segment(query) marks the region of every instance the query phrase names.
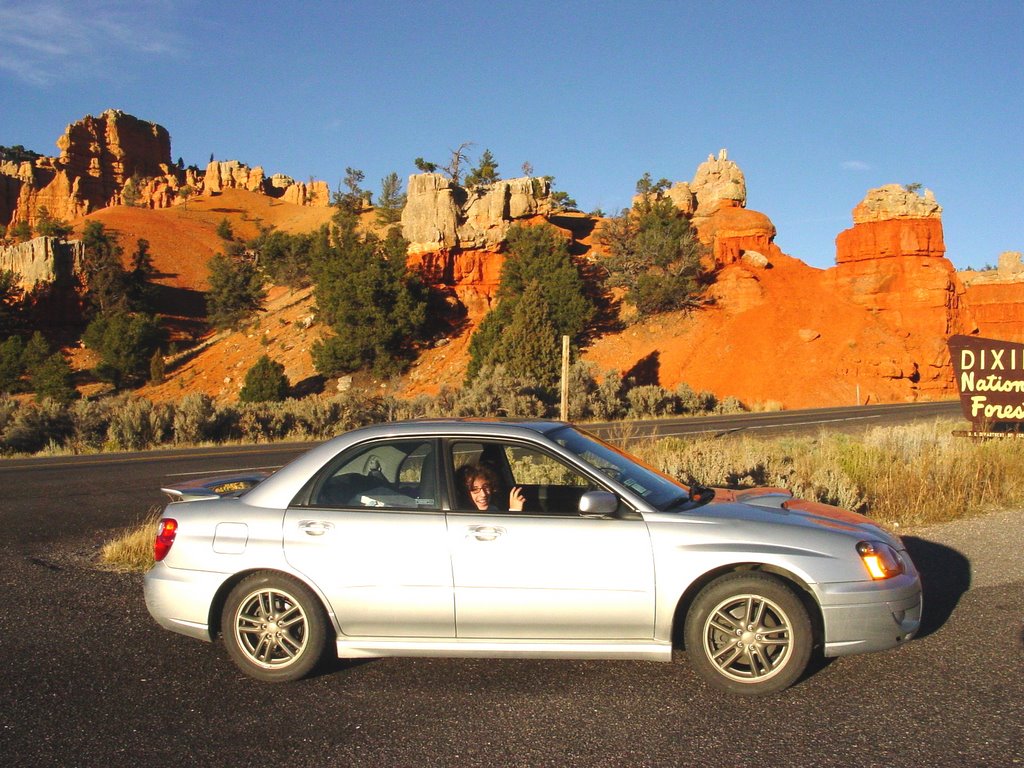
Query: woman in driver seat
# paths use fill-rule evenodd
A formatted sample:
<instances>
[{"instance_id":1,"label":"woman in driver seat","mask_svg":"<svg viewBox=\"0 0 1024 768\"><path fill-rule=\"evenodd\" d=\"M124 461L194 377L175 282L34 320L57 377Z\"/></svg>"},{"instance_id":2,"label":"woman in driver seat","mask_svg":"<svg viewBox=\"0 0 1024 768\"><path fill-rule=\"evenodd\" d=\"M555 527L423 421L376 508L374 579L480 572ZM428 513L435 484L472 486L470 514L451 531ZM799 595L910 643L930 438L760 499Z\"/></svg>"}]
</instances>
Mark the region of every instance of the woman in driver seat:
<instances>
[{"instance_id":1,"label":"woman in driver seat","mask_svg":"<svg viewBox=\"0 0 1024 768\"><path fill-rule=\"evenodd\" d=\"M482 465L470 464L459 468L456 474L457 486L465 491L471 503L471 507L483 511L522 511L525 502L525 498L520 487L514 487L509 491L507 510L494 504L493 499L498 494L499 482L496 473L489 467Z\"/></svg>"}]
</instances>

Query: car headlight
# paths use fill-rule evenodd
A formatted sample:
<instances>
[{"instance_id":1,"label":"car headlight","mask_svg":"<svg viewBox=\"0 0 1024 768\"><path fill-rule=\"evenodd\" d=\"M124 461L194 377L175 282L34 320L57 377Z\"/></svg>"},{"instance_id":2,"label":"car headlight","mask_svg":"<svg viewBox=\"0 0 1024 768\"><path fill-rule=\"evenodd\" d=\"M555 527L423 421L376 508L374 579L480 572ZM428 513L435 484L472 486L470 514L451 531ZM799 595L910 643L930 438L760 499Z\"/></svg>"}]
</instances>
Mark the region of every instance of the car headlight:
<instances>
[{"instance_id":1,"label":"car headlight","mask_svg":"<svg viewBox=\"0 0 1024 768\"><path fill-rule=\"evenodd\" d=\"M861 541L856 545L856 549L870 576L875 580L884 580L902 574L904 570L903 560L895 549L889 545L881 542L869 541Z\"/></svg>"}]
</instances>

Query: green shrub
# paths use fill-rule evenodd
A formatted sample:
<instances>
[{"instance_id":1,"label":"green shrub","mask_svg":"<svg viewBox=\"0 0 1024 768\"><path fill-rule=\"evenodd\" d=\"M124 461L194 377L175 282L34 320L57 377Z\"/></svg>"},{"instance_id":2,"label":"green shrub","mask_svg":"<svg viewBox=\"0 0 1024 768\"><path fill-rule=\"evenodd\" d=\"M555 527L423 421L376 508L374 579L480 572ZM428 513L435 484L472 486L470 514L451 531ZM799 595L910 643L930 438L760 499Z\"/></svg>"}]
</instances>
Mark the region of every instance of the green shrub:
<instances>
[{"instance_id":1,"label":"green shrub","mask_svg":"<svg viewBox=\"0 0 1024 768\"><path fill-rule=\"evenodd\" d=\"M175 410L173 421L174 442L178 443L193 444L202 442L207 439L213 431L213 420L214 410L212 398L208 395L201 393L191 393L182 398Z\"/></svg>"},{"instance_id":2,"label":"green shrub","mask_svg":"<svg viewBox=\"0 0 1024 768\"><path fill-rule=\"evenodd\" d=\"M248 404L240 408L238 427L243 439L254 442L261 442L284 439L293 431L295 418L285 403L265 402Z\"/></svg>"},{"instance_id":3,"label":"green shrub","mask_svg":"<svg viewBox=\"0 0 1024 768\"><path fill-rule=\"evenodd\" d=\"M494 366L484 366L474 378L458 392L451 415L484 417L491 416L524 417L542 417L548 412L549 406L542 398L545 393L535 387L528 380L511 375L503 364Z\"/></svg>"},{"instance_id":4,"label":"green shrub","mask_svg":"<svg viewBox=\"0 0 1024 768\"><path fill-rule=\"evenodd\" d=\"M73 428L73 433L72 437L75 447L80 450L100 449L105 442L111 418L111 403L109 399L97 400L80 399L71 405L70 412Z\"/></svg>"},{"instance_id":5,"label":"green shrub","mask_svg":"<svg viewBox=\"0 0 1024 768\"><path fill-rule=\"evenodd\" d=\"M636 419L648 418L669 415L677 412L677 402L672 394L659 385L643 385L630 388L626 393L626 397L629 404L629 417Z\"/></svg>"},{"instance_id":6,"label":"green shrub","mask_svg":"<svg viewBox=\"0 0 1024 768\"><path fill-rule=\"evenodd\" d=\"M674 395L678 404L679 412L685 414L699 414L713 411L717 403L715 396L708 392L696 392L686 382L682 382L675 388Z\"/></svg>"},{"instance_id":7,"label":"green shrub","mask_svg":"<svg viewBox=\"0 0 1024 768\"><path fill-rule=\"evenodd\" d=\"M38 403L32 403L21 407L13 415L3 432L0 443L5 450L20 453L36 453L50 446L62 446L73 430L71 420L62 404L48 399Z\"/></svg>"},{"instance_id":8,"label":"green shrub","mask_svg":"<svg viewBox=\"0 0 1024 768\"><path fill-rule=\"evenodd\" d=\"M219 442L240 439L241 435L240 425L241 413L240 408L232 404L220 404L215 407L209 439Z\"/></svg>"},{"instance_id":9,"label":"green shrub","mask_svg":"<svg viewBox=\"0 0 1024 768\"><path fill-rule=\"evenodd\" d=\"M241 402L248 403L264 402L271 401L276 402L284 400L287 396L290 388L290 382L284 372L284 365L273 360L267 355L262 355L246 373L244 383L239 395Z\"/></svg>"},{"instance_id":10,"label":"green shrub","mask_svg":"<svg viewBox=\"0 0 1024 768\"><path fill-rule=\"evenodd\" d=\"M151 447L156 441L156 433L153 422L153 403L145 398L128 396L119 399L112 407L110 421L107 434L108 443L116 449L136 451Z\"/></svg>"},{"instance_id":11,"label":"green shrub","mask_svg":"<svg viewBox=\"0 0 1024 768\"><path fill-rule=\"evenodd\" d=\"M38 402L47 399L66 405L78 397L78 393L73 384L73 373L69 364L61 352L55 352L34 369L31 379L31 387L35 393L35 397Z\"/></svg>"},{"instance_id":12,"label":"green shrub","mask_svg":"<svg viewBox=\"0 0 1024 768\"><path fill-rule=\"evenodd\" d=\"M715 409L717 413L729 414L745 412L747 409L739 399L733 396L728 396L719 401Z\"/></svg>"},{"instance_id":13,"label":"green shrub","mask_svg":"<svg viewBox=\"0 0 1024 768\"><path fill-rule=\"evenodd\" d=\"M316 439L323 439L343 431L348 428L340 423L342 419L342 413L341 400L331 398L321 395L314 395L295 402L294 409L295 426L300 435L307 438Z\"/></svg>"}]
</instances>

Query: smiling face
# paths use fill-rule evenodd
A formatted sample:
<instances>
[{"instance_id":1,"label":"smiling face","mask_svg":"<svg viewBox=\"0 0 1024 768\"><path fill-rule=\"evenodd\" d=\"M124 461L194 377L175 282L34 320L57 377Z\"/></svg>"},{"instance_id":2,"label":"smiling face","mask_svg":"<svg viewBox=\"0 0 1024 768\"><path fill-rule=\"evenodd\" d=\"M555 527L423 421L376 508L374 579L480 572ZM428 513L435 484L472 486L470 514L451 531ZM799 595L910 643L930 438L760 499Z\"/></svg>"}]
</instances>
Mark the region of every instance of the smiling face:
<instances>
[{"instance_id":1,"label":"smiling face","mask_svg":"<svg viewBox=\"0 0 1024 768\"><path fill-rule=\"evenodd\" d=\"M475 508L479 510L486 510L490 508L492 498L497 486L497 478L489 468L485 467L470 466L465 468L461 474L465 489Z\"/></svg>"},{"instance_id":2,"label":"smiling face","mask_svg":"<svg viewBox=\"0 0 1024 768\"><path fill-rule=\"evenodd\" d=\"M493 492L493 488L489 482L482 477L476 477L471 481L467 487L470 497L477 509L482 510L488 509Z\"/></svg>"}]
</instances>

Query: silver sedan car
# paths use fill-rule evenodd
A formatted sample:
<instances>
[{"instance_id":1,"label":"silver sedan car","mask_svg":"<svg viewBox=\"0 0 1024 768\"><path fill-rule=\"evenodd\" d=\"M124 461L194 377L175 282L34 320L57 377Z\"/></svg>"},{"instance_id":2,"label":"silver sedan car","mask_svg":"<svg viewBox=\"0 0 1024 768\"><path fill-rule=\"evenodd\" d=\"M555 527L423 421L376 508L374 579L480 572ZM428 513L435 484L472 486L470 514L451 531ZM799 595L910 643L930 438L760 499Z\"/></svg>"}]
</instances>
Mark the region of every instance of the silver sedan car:
<instances>
[{"instance_id":1,"label":"silver sedan car","mask_svg":"<svg viewBox=\"0 0 1024 768\"><path fill-rule=\"evenodd\" d=\"M420 656L671 660L674 648L684 648L696 672L716 688L746 695L784 690L804 674L812 653L836 656L891 648L915 636L923 601L919 576L900 540L859 514L795 498L782 489L729 490L687 487L572 425L547 421L427 420L380 425L354 430L318 446L247 491L221 498L178 501L167 506L155 540L156 565L145 575L145 603L158 624L208 642L221 635L232 658L245 673L265 681L289 681L305 676L329 654L344 658Z\"/></svg>"}]
</instances>

